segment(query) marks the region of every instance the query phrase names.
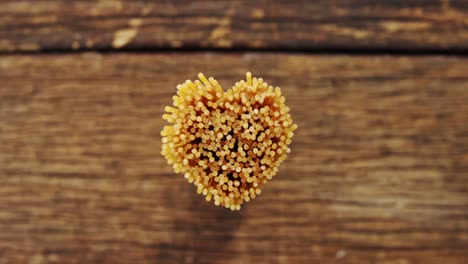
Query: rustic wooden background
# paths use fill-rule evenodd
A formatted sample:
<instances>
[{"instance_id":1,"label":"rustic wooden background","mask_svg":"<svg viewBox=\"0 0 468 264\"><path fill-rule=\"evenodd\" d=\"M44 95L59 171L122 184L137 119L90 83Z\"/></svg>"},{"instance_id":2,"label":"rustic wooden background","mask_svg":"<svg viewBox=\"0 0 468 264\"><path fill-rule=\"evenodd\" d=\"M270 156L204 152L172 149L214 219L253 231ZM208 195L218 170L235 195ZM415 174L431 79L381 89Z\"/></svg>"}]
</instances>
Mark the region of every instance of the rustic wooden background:
<instances>
[{"instance_id":1,"label":"rustic wooden background","mask_svg":"<svg viewBox=\"0 0 468 264\"><path fill-rule=\"evenodd\" d=\"M364 0L342 1L102 1L0 0L0 263L375 263L398 264L425 263L468 263L468 56L468 1L378 1ZM235 213L202 200L181 175L174 174L160 154L163 107L170 104L177 84L201 72L216 77L226 89L249 71L282 88L295 121L299 126L292 145L292 151L276 178L263 189L262 195Z\"/></svg>"}]
</instances>

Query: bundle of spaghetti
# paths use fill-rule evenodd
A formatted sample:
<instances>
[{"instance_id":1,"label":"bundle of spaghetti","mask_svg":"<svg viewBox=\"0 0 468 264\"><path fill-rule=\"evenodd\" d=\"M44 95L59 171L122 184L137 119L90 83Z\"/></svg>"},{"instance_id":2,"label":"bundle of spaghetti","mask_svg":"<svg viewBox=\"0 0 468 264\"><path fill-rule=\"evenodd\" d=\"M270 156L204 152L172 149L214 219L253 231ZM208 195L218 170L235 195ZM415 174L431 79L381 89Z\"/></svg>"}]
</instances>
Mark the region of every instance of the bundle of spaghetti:
<instances>
[{"instance_id":1,"label":"bundle of spaghetti","mask_svg":"<svg viewBox=\"0 0 468 264\"><path fill-rule=\"evenodd\" d=\"M207 202L213 200L215 205L223 206L232 210L239 210L244 202L248 202L261 193L261 189L278 171L278 167L286 158L290 150L289 146L297 125L293 123L280 88L269 85L260 78L252 78L251 73L247 72L247 78L236 83L233 88L225 91L213 77L207 79L202 73L198 74L199 79L193 82L189 80L177 86L177 95L173 97L173 107L166 106L163 118L170 123L162 131L162 154L172 166L176 173L184 173L186 179L197 187L197 193L204 195Z\"/></svg>"}]
</instances>

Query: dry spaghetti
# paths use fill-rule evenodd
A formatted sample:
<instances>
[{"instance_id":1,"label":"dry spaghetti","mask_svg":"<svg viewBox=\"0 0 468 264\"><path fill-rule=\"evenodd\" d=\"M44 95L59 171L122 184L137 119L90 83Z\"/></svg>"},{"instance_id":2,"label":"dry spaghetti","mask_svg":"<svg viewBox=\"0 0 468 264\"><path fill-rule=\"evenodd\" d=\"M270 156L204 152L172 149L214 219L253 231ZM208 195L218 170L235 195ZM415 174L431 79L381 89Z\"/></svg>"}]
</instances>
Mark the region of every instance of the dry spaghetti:
<instances>
[{"instance_id":1,"label":"dry spaghetti","mask_svg":"<svg viewBox=\"0 0 468 264\"><path fill-rule=\"evenodd\" d=\"M249 201L259 195L264 184L276 174L279 166L286 158L290 150L289 145L293 136L293 132L297 127L292 120L279 87L274 88L266 83L262 78L253 78L248 71L246 81L242 80L236 83L234 87L225 92L216 80L212 76L208 79L201 73L197 76L201 79L193 82L189 80L177 86L177 95L173 97L174 107L166 107L163 118L171 124L166 126L161 133L163 137L162 153L177 173L185 173L185 178L197 187L197 193L204 195L207 202L213 200L215 205L223 206L232 210L239 210L242 204Z\"/></svg>"}]
</instances>

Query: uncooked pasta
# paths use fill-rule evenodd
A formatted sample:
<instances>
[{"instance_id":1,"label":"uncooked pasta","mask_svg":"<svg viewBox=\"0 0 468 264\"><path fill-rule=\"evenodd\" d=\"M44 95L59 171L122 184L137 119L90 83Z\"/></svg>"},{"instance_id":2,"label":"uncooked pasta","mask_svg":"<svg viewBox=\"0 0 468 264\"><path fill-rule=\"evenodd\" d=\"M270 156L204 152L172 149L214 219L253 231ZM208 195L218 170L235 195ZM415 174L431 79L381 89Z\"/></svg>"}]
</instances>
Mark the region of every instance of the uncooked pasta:
<instances>
[{"instance_id":1,"label":"uncooked pasta","mask_svg":"<svg viewBox=\"0 0 468 264\"><path fill-rule=\"evenodd\" d=\"M206 201L213 201L216 206L223 206L232 210L239 210L244 202L249 202L261 193L261 188L278 173L278 167L286 158L290 150L289 146L297 125L293 123L280 88L269 85L261 78L252 78L251 72L247 72L246 79L235 83L234 87L225 91L213 77L207 78L200 72L198 76L199 80L185 82L177 86L177 94L173 98L173 107L167 106L163 118L170 123L162 130L162 154L172 166L176 173L184 173L185 178L196 186L197 193L205 196Z\"/></svg>"}]
</instances>

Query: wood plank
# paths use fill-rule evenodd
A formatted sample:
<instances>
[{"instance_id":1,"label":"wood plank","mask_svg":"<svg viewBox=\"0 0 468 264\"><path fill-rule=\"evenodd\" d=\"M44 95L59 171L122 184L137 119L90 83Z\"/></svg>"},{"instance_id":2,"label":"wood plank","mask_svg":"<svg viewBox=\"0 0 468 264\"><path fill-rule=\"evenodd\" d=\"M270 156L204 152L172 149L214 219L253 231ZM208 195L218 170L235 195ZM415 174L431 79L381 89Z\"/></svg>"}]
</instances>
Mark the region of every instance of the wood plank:
<instances>
[{"instance_id":1,"label":"wood plank","mask_svg":"<svg viewBox=\"0 0 468 264\"><path fill-rule=\"evenodd\" d=\"M135 1L123 0L79 1L55 0L2 0L0 4L0 51L79 50L186 48L224 48L297 49L402 50L406 51L437 50L466 51L468 46L468 3L462 0L396 1L389 0L381 1L364 0L350 1L339 0L335 1L322 0L314 1L220 1L216 0L202 1Z\"/></svg>"},{"instance_id":2,"label":"wood plank","mask_svg":"<svg viewBox=\"0 0 468 264\"><path fill-rule=\"evenodd\" d=\"M1 56L0 64L0 263L104 263L340 263L465 263L468 256L468 78L468 57L329 56L258 53L234 54L197 53L134 54L103 54L85 53L65 56L58 54ZM206 203L182 176L174 174L160 154L163 107L170 104L177 83L196 76L199 71L217 78L226 88L243 77L247 70L282 88L294 120L299 126L291 147L292 151L277 175L263 190L262 195L235 212Z\"/></svg>"}]
</instances>

